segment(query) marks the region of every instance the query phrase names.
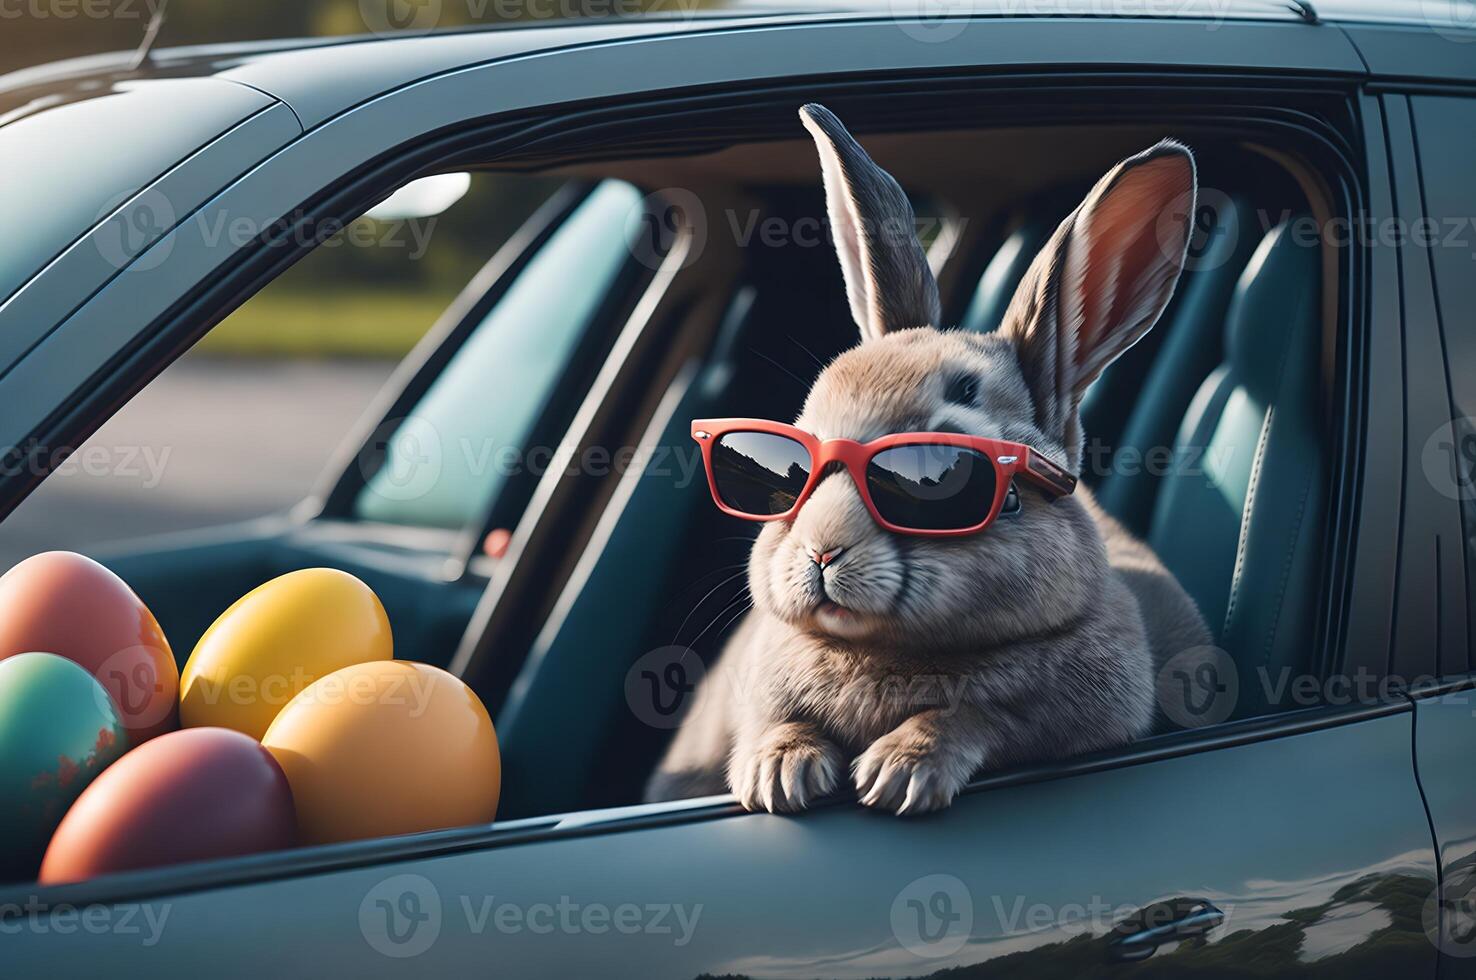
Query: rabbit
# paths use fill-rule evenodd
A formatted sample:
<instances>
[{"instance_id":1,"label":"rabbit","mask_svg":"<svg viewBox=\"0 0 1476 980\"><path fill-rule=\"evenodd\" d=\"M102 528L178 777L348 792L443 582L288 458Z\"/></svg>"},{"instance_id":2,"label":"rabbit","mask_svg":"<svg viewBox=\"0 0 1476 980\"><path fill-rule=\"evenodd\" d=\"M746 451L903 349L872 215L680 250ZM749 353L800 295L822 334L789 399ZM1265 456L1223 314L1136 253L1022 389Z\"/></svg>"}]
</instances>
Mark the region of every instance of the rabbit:
<instances>
[{"instance_id":1,"label":"rabbit","mask_svg":"<svg viewBox=\"0 0 1476 980\"><path fill-rule=\"evenodd\" d=\"M826 474L792 520L765 523L750 553L748 579L754 605L696 691L694 703L646 788L650 801L732 792L747 810L795 812L851 783L862 804L906 815L946 808L975 772L1118 746L1147 733L1155 722L1155 668L1167 655L1210 644L1210 633L1191 598L1148 548L1102 511L1084 488L1054 499L1019 480L1019 509L972 536L933 538L890 533L873 521L848 473ZM1034 259L995 333L939 330L939 291L915 232L913 210L895 180L872 161L830 110L809 103L799 113L818 148L829 217L851 311L862 341L823 367L795 424L822 439L872 440L897 431L953 431L1026 443L1075 473L1082 462L1081 397L1094 378L1152 327L1175 290L1187 249L1196 183L1194 158L1185 146L1167 139L1108 171Z\"/></svg>"}]
</instances>

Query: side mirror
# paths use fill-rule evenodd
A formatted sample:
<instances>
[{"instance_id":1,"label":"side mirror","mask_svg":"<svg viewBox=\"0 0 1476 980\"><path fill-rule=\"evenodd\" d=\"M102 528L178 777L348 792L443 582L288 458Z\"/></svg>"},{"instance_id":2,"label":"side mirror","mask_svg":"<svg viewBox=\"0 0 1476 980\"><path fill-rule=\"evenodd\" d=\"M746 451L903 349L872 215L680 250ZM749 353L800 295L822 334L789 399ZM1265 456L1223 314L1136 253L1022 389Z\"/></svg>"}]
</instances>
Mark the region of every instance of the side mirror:
<instances>
[{"instance_id":1,"label":"side mirror","mask_svg":"<svg viewBox=\"0 0 1476 980\"><path fill-rule=\"evenodd\" d=\"M378 221L393 221L426 218L441 214L465 196L470 186L471 178L469 173L453 173L430 176L413 181L400 188L366 212L365 216Z\"/></svg>"}]
</instances>

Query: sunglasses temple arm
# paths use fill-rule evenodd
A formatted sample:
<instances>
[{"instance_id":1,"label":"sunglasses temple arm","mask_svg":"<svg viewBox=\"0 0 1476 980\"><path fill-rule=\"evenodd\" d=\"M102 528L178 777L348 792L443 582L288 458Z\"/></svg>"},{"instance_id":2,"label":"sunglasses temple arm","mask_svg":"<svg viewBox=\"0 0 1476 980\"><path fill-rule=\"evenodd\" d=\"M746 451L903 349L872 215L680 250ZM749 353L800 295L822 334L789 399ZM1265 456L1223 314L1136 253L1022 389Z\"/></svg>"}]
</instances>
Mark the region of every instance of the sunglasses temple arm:
<instances>
[{"instance_id":1,"label":"sunglasses temple arm","mask_svg":"<svg viewBox=\"0 0 1476 980\"><path fill-rule=\"evenodd\" d=\"M1023 475L1057 496L1064 496L1073 493L1077 483L1077 477L1064 468L1032 449L1027 449L1024 460Z\"/></svg>"}]
</instances>

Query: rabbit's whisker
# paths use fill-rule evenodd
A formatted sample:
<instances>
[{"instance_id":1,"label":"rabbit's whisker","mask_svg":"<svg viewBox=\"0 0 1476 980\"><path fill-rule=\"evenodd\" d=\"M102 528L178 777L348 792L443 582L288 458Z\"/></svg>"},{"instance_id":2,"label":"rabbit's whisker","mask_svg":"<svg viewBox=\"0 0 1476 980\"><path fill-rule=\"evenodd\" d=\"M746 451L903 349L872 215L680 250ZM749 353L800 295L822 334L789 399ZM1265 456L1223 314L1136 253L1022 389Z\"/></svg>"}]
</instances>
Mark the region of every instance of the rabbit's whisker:
<instances>
[{"instance_id":1,"label":"rabbit's whisker","mask_svg":"<svg viewBox=\"0 0 1476 980\"><path fill-rule=\"evenodd\" d=\"M777 361L761 352L755 348L749 347L750 352L764 360L782 372L796 382L803 389L808 390L809 384L797 376Z\"/></svg>"},{"instance_id":2,"label":"rabbit's whisker","mask_svg":"<svg viewBox=\"0 0 1476 980\"><path fill-rule=\"evenodd\" d=\"M716 623L735 608L741 606L740 615L752 608L752 599L747 594L747 588L724 606L702 631L697 634L686 646L692 647L707 634Z\"/></svg>"},{"instance_id":3,"label":"rabbit's whisker","mask_svg":"<svg viewBox=\"0 0 1476 980\"><path fill-rule=\"evenodd\" d=\"M820 370L824 371L825 365L818 356L795 337L786 333L786 337L810 358Z\"/></svg>"},{"instance_id":4,"label":"rabbit's whisker","mask_svg":"<svg viewBox=\"0 0 1476 980\"><path fill-rule=\"evenodd\" d=\"M682 632L704 602L721 589L746 574L746 567L726 577L701 597L694 605L692 609L683 620L673 636L672 642L674 646L678 641ZM731 598L725 606L731 603Z\"/></svg>"}]
</instances>

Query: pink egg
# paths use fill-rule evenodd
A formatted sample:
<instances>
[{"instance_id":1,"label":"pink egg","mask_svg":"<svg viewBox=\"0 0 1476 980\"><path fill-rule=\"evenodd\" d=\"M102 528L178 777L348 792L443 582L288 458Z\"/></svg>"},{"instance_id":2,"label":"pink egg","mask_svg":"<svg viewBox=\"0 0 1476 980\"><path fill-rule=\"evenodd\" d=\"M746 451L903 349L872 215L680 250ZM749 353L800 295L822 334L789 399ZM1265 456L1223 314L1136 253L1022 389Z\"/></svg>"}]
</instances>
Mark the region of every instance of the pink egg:
<instances>
[{"instance_id":1,"label":"pink egg","mask_svg":"<svg viewBox=\"0 0 1476 980\"><path fill-rule=\"evenodd\" d=\"M93 560L72 552L48 552L23 560L0 577L0 659L31 651L49 652L73 660L98 679L116 703L131 742L135 745L178 727L179 672L172 651L157 621L142 601L117 575Z\"/></svg>"},{"instance_id":2,"label":"pink egg","mask_svg":"<svg viewBox=\"0 0 1476 980\"><path fill-rule=\"evenodd\" d=\"M45 884L75 881L106 873L282 849L294 844L295 816L289 784L275 760L256 740L234 730L204 727L170 732L132 750L99 775L76 800L51 838L38 879Z\"/></svg>"}]
</instances>

